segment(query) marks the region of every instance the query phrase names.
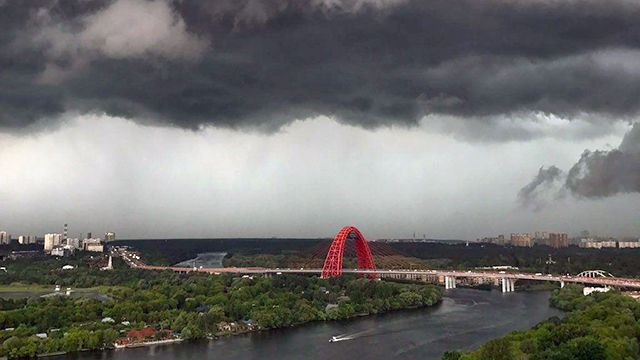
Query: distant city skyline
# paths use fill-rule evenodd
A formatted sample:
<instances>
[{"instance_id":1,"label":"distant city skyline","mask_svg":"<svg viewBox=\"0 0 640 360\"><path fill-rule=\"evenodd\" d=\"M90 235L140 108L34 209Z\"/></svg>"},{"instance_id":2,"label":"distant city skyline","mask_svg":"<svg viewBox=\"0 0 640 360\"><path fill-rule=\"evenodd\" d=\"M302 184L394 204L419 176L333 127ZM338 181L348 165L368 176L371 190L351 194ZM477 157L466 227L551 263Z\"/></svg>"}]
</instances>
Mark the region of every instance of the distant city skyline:
<instances>
[{"instance_id":1,"label":"distant city skyline","mask_svg":"<svg viewBox=\"0 0 640 360\"><path fill-rule=\"evenodd\" d=\"M388 237L368 237L368 240L412 240L416 241L433 240L474 241L502 244L516 244L520 246L530 246L534 244L556 244L549 246L558 247L564 247L568 244L567 240L579 241L600 241L610 239L640 241L640 235L620 236L613 236L609 234L592 234L587 229L573 234L562 231L541 231L537 230L530 232L522 232L500 233L489 236L479 235L474 239L450 238L438 238L429 236L425 233L402 234ZM17 234L0 229L0 244L6 244L9 240L23 244L34 243L37 238L46 242L47 236L52 235L59 236L61 240L67 239L101 239L107 242L116 240L116 233L112 231L105 232L103 238L93 236L93 232L82 233L76 238L70 234L66 235L68 224L64 224L62 233L53 232L44 234L23 233ZM118 238L118 240L155 239L193 239L197 237L183 236L185 237L174 237ZM206 239L225 238L235 238L233 237L225 237L206 236L198 238ZM307 238L331 238L331 236L319 236L308 236ZM257 236L253 238L279 238L276 236ZM558 246L558 241L566 245ZM291 236L290 239L298 236Z\"/></svg>"}]
</instances>

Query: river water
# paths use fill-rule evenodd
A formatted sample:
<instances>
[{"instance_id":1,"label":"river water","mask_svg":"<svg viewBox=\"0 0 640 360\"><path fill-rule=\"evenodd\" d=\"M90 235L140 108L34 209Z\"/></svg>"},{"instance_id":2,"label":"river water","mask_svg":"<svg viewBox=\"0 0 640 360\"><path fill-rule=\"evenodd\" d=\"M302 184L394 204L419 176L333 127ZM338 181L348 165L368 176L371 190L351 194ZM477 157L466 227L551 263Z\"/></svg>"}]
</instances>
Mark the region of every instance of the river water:
<instances>
[{"instance_id":1,"label":"river water","mask_svg":"<svg viewBox=\"0 0 640 360\"><path fill-rule=\"evenodd\" d=\"M193 267L214 268L223 268L223 260L227 253L225 252L208 252L206 253L198 253L196 258L183 261L174 265L178 267Z\"/></svg>"},{"instance_id":2,"label":"river water","mask_svg":"<svg viewBox=\"0 0 640 360\"><path fill-rule=\"evenodd\" d=\"M64 356L56 359L101 359L124 360L152 359L161 360L178 359L182 360L193 359L303 359L308 360L323 359L340 360L369 359L440 359L444 351L454 349L472 349L492 339L506 334L514 330L524 330L554 315L561 316L562 312L548 307L549 292L518 292L503 294L497 291L484 291L464 289L447 290L442 303L432 308L403 311L339 322L312 323L298 327L229 337L216 340L94 353L84 353ZM344 335L352 339L333 343L328 342L331 336Z\"/></svg>"}]
</instances>

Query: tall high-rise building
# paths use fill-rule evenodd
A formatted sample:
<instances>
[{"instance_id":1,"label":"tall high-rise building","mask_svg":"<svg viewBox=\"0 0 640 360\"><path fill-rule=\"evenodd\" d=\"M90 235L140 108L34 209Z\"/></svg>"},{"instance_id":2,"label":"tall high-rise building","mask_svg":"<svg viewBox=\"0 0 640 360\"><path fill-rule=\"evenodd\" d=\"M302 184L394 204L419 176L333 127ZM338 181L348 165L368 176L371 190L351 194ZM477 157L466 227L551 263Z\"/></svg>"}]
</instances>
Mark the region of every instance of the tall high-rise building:
<instances>
[{"instance_id":1,"label":"tall high-rise building","mask_svg":"<svg viewBox=\"0 0 640 360\"><path fill-rule=\"evenodd\" d=\"M104 236L105 242L114 241L116 238L116 236L114 232L109 232L105 233L105 238Z\"/></svg>"},{"instance_id":2,"label":"tall high-rise building","mask_svg":"<svg viewBox=\"0 0 640 360\"><path fill-rule=\"evenodd\" d=\"M18 243L21 244L27 245L28 244L35 244L36 242L36 237L31 235L22 235L18 237Z\"/></svg>"},{"instance_id":3,"label":"tall high-rise building","mask_svg":"<svg viewBox=\"0 0 640 360\"><path fill-rule=\"evenodd\" d=\"M548 237L549 237L548 233L543 231L536 231L534 234L534 244L541 245L546 245L548 241Z\"/></svg>"},{"instance_id":4,"label":"tall high-rise building","mask_svg":"<svg viewBox=\"0 0 640 360\"><path fill-rule=\"evenodd\" d=\"M568 247L569 245L568 234L566 233L549 233L549 237L546 243L547 245L551 247L558 248Z\"/></svg>"},{"instance_id":5,"label":"tall high-rise building","mask_svg":"<svg viewBox=\"0 0 640 360\"><path fill-rule=\"evenodd\" d=\"M62 245L62 234L45 234L44 239L44 250L49 252L56 246Z\"/></svg>"},{"instance_id":6,"label":"tall high-rise building","mask_svg":"<svg viewBox=\"0 0 640 360\"><path fill-rule=\"evenodd\" d=\"M4 231L0 231L0 244L9 244L11 241L11 236L8 232Z\"/></svg>"},{"instance_id":7,"label":"tall high-rise building","mask_svg":"<svg viewBox=\"0 0 640 360\"><path fill-rule=\"evenodd\" d=\"M86 238L87 239L92 239L92 232L88 232Z\"/></svg>"},{"instance_id":8,"label":"tall high-rise building","mask_svg":"<svg viewBox=\"0 0 640 360\"><path fill-rule=\"evenodd\" d=\"M511 245L515 246L524 247L532 247L534 243L532 238L530 234L526 233L522 234L518 233L512 233L511 236Z\"/></svg>"}]
</instances>

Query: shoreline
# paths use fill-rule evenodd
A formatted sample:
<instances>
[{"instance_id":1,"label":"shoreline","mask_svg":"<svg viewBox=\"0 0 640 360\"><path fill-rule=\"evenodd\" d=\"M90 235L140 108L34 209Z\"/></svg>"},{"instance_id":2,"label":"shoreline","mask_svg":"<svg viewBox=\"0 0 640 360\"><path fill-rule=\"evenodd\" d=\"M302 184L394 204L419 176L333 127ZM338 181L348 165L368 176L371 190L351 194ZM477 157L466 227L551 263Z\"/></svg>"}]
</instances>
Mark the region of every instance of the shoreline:
<instances>
[{"instance_id":1,"label":"shoreline","mask_svg":"<svg viewBox=\"0 0 640 360\"><path fill-rule=\"evenodd\" d=\"M422 314L428 317L432 312L436 312L444 304L449 304L450 297L445 294L441 301L430 306L426 306L415 308L407 308L375 314L369 314L369 316L354 316L347 319L322 321L311 321L294 326L270 329L264 329L240 333L228 334L216 337L203 338L185 341L183 344L188 344L186 352L193 354L198 353L199 349L206 349L216 345L215 340L221 340L222 344L236 343L237 341L241 344L247 341L277 341L280 337L288 338L293 334L303 329L295 329L297 328L310 327L309 333L314 333L316 327L323 328L326 326L337 329L342 327L341 323L348 327L362 328L356 323L363 321L365 324L373 318L384 318L388 317L388 321L393 324L395 316L404 317L400 314ZM183 351L176 348L168 348L159 348L152 353L157 354L163 352L170 354ZM488 292L471 289L460 289L469 293L472 297L488 295ZM147 350L140 350L132 353L135 354L125 358L137 358L138 354L142 357L147 358ZM337 330L336 331L327 333L327 339L321 337L318 341L323 344L330 338L330 335L341 334L343 333ZM244 340L236 340L231 336L245 335ZM532 324L530 328L516 329L509 331L527 331L536 324ZM495 297L501 298L499 291L493 291ZM504 336L506 333L485 340L487 341ZM539 321L545 321L549 318L544 318ZM191 350L192 347L197 350Z\"/></svg>"},{"instance_id":2,"label":"shoreline","mask_svg":"<svg viewBox=\"0 0 640 360\"><path fill-rule=\"evenodd\" d=\"M219 339L244 335L258 334L262 333L265 334L285 330L326 322L345 322L356 321L365 318L375 316L388 316L396 313L412 311L430 310L443 304L444 294L437 302L431 305L415 306L394 310L377 313L360 313L344 319L328 320L313 320L293 325L286 327L263 329L246 330L237 332L227 333L217 333L211 336L206 336L196 339L186 339L180 338L164 340L160 340L119 346L106 347L102 349L88 350L83 350L71 352L60 352L48 354L38 354L37 357L54 357L58 356L71 355L76 353L85 352L104 353L108 351L117 351L147 347L159 345L178 345L186 342L211 341L215 341Z\"/></svg>"},{"instance_id":3,"label":"shoreline","mask_svg":"<svg viewBox=\"0 0 640 360\"><path fill-rule=\"evenodd\" d=\"M173 344L180 343L184 341L184 339L180 338L177 338L173 339L157 340L138 343L134 343L125 345L114 345L114 350L120 350L128 348L136 348L156 345Z\"/></svg>"},{"instance_id":4,"label":"shoreline","mask_svg":"<svg viewBox=\"0 0 640 360\"><path fill-rule=\"evenodd\" d=\"M217 333L211 336L207 336L197 339L192 339L196 341L205 340L216 340L216 339L243 335L274 332L307 326L310 326L314 324L332 322L347 322L356 321L364 318L378 316L389 316L396 313L423 310L429 310L441 305L445 296L444 295L435 303L431 305L417 306L411 306L399 309L376 313L358 313L344 319L313 320L291 325L287 327L247 330L237 332L221 333Z\"/></svg>"}]
</instances>

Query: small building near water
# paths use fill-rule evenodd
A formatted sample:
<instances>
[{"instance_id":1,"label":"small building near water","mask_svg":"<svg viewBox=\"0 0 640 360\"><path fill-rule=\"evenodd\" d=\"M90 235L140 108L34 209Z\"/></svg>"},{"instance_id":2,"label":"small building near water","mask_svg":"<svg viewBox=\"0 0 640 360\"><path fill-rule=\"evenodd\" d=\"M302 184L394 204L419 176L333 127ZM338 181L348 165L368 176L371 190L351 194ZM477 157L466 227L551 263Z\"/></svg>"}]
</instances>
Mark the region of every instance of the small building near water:
<instances>
[{"instance_id":1,"label":"small building near water","mask_svg":"<svg viewBox=\"0 0 640 360\"><path fill-rule=\"evenodd\" d=\"M172 329L165 329L157 331L151 327L146 327L139 330L134 329L127 331L127 337L120 338L115 341L114 345L117 347L121 347L133 344L137 344L157 340L167 340L173 338L174 335Z\"/></svg>"}]
</instances>

